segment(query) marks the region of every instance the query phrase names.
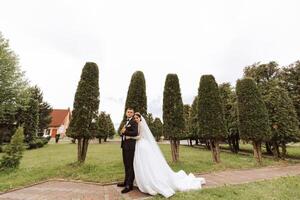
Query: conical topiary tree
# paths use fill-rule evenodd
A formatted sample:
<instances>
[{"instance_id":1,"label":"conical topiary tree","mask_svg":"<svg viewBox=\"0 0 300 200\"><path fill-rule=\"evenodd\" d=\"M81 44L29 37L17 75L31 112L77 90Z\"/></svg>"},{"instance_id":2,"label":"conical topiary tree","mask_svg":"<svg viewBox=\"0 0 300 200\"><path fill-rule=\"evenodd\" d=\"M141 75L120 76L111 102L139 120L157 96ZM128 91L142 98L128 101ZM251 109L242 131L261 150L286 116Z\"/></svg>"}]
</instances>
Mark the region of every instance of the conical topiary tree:
<instances>
[{"instance_id":1,"label":"conical topiary tree","mask_svg":"<svg viewBox=\"0 0 300 200\"><path fill-rule=\"evenodd\" d=\"M76 90L74 101L72 114L72 118L67 133L68 136L78 140L78 162L82 164L85 160L88 147L89 141L93 136L95 126L92 125L96 123L100 99L99 101L99 71L98 67L95 63L91 62L87 62L84 67L82 71L81 77Z\"/></svg>"},{"instance_id":2,"label":"conical topiary tree","mask_svg":"<svg viewBox=\"0 0 300 200\"><path fill-rule=\"evenodd\" d=\"M272 136L271 141L273 154L276 159L279 158L285 159L286 155L286 144L290 142L297 142L300 138L299 125L296 112L292 101L288 94L288 93L285 89L275 85L270 89L268 94L265 97L265 101L268 111ZM283 150L280 152L279 147Z\"/></svg>"},{"instance_id":3,"label":"conical topiary tree","mask_svg":"<svg viewBox=\"0 0 300 200\"><path fill-rule=\"evenodd\" d=\"M198 133L200 137L203 137L209 141L210 148L212 153L213 161L219 164L220 160L220 153L219 144L227 135L224 119L221 100L217 83L216 84L215 78L211 75L203 75L200 80L200 83L198 91L198 123L199 121Z\"/></svg>"},{"instance_id":4,"label":"conical topiary tree","mask_svg":"<svg viewBox=\"0 0 300 200\"><path fill-rule=\"evenodd\" d=\"M144 75L142 71L137 71L132 75L130 84L128 89L126 101L125 106L123 119L120 125L119 130L123 127L124 123L124 121L126 118L125 112L128 107L133 108L135 112L139 112L145 117L147 113L147 104L146 87L146 83Z\"/></svg>"},{"instance_id":5,"label":"conical topiary tree","mask_svg":"<svg viewBox=\"0 0 300 200\"><path fill-rule=\"evenodd\" d=\"M259 163L263 162L262 161L262 157L261 146L262 142L270 140L270 132L269 121L266 107L261 95L256 84L252 78L245 78L237 81L236 89L238 106L238 124L241 138L246 141L252 141L254 153L254 156Z\"/></svg>"},{"instance_id":6,"label":"conical topiary tree","mask_svg":"<svg viewBox=\"0 0 300 200\"><path fill-rule=\"evenodd\" d=\"M167 136L170 140L172 155L173 162L178 161L179 157L179 150L180 140L183 136L185 123L183 112L183 104L180 89L179 80L177 74L168 74L166 78L164 89L163 100L163 130L164 136Z\"/></svg>"}]
</instances>

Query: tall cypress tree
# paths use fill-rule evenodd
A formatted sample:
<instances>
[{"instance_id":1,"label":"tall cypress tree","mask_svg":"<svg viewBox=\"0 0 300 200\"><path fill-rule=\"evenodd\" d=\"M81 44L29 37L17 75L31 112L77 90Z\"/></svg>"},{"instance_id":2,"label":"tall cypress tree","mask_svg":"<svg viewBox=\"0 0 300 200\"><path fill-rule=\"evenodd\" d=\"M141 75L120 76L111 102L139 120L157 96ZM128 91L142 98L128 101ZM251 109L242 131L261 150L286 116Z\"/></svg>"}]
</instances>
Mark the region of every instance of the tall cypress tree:
<instances>
[{"instance_id":1,"label":"tall cypress tree","mask_svg":"<svg viewBox=\"0 0 300 200\"><path fill-rule=\"evenodd\" d=\"M175 74L168 74L166 78L164 89L163 102L163 131L164 135L170 139L172 155L173 162L178 161L179 157L179 150L180 140L183 136L185 123L183 112L183 103L180 88L178 76Z\"/></svg>"},{"instance_id":2,"label":"tall cypress tree","mask_svg":"<svg viewBox=\"0 0 300 200\"><path fill-rule=\"evenodd\" d=\"M290 142L297 142L300 138L299 125L296 112L293 103L286 90L275 85L269 90L269 94L265 96L265 100L268 111L270 121L270 125L272 136L271 141L273 154L275 158L280 158L285 159L286 155L286 144ZM280 152L279 146L283 150Z\"/></svg>"},{"instance_id":3,"label":"tall cypress tree","mask_svg":"<svg viewBox=\"0 0 300 200\"><path fill-rule=\"evenodd\" d=\"M220 160L220 152L219 145L220 141L224 139L227 135L227 132L225 126L224 117L223 113L221 100L217 83L216 84L215 78L211 75L203 75L200 80L200 83L198 91L198 109L199 135L205 138L209 141L210 148L212 153L213 161L219 164Z\"/></svg>"},{"instance_id":4,"label":"tall cypress tree","mask_svg":"<svg viewBox=\"0 0 300 200\"><path fill-rule=\"evenodd\" d=\"M145 78L143 72L139 71L136 71L132 76L127 95L127 97L125 105L125 110L123 111L126 111L126 108L131 107L137 112L139 112L143 115L146 115L147 113L147 104L146 87L146 83Z\"/></svg>"},{"instance_id":5,"label":"tall cypress tree","mask_svg":"<svg viewBox=\"0 0 300 200\"><path fill-rule=\"evenodd\" d=\"M77 139L78 143L78 162L82 164L85 160L88 147L89 141L93 136L94 128L93 124L97 118L98 111L100 99L99 101L99 71L98 67L95 63L91 62L87 62L84 67L82 71L81 77L76 90L72 114L72 118L70 124L67 134L70 137Z\"/></svg>"},{"instance_id":6,"label":"tall cypress tree","mask_svg":"<svg viewBox=\"0 0 300 200\"><path fill-rule=\"evenodd\" d=\"M145 117L147 113L147 104L146 87L146 83L144 75L142 71L136 71L132 76L128 90L127 95L124 112L123 119L120 125L119 130L123 127L126 117L126 109L129 107L134 108L135 112L139 112Z\"/></svg>"},{"instance_id":7,"label":"tall cypress tree","mask_svg":"<svg viewBox=\"0 0 300 200\"><path fill-rule=\"evenodd\" d=\"M252 141L254 153L254 156L258 162L258 163L262 163L262 159L261 146L262 142L270 140L270 132L269 121L266 107L261 95L256 84L252 78L245 78L237 81L236 89L238 106L238 116L240 136L243 140L248 141Z\"/></svg>"}]
</instances>

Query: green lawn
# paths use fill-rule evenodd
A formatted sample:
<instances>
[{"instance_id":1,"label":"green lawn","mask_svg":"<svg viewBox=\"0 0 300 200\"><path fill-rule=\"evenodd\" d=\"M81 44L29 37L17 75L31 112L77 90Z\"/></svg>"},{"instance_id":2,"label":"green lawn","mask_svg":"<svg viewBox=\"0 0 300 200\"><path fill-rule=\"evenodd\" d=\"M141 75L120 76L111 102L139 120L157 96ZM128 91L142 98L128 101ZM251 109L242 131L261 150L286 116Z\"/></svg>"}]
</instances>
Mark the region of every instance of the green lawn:
<instances>
[{"instance_id":1,"label":"green lawn","mask_svg":"<svg viewBox=\"0 0 300 200\"><path fill-rule=\"evenodd\" d=\"M219 200L223 199L234 200L280 200L300 200L300 176L296 176L294 177L287 177L266 181L257 182L239 185L231 186L226 186L215 188L206 189L195 191L181 193L177 193L170 199L175 200L183 199L194 200L202 199L200 200ZM162 196L158 195L151 199L155 200L164 199Z\"/></svg>"},{"instance_id":2,"label":"green lawn","mask_svg":"<svg viewBox=\"0 0 300 200\"><path fill-rule=\"evenodd\" d=\"M104 144L90 144L87 159L85 165L81 166L77 166L73 164L76 159L76 145L72 144L50 144L43 148L35 150L30 150L26 151L23 158L19 169L11 172L0 173L0 191L3 191L21 186L30 184L51 178L58 178L73 179L103 183L108 182L123 180L123 168L121 156L121 151L119 143L106 143ZM180 148L180 156L181 162L170 165L175 170L183 169L188 172L200 173L230 169L251 168L258 167L255 162L252 156L235 155L230 153L222 153L221 155L222 163L218 165L213 164L211 160L211 153L206 150L182 146ZM168 145L161 145L161 148L169 163L171 159L170 146ZM275 165L282 164L282 162L276 162L271 159L264 159L264 166L269 165Z\"/></svg>"},{"instance_id":3,"label":"green lawn","mask_svg":"<svg viewBox=\"0 0 300 200\"><path fill-rule=\"evenodd\" d=\"M287 158L293 159L300 160L300 143L292 143L287 145ZM241 152L252 153L253 151L253 146L250 144L240 144L240 148ZM229 145L225 144L223 144L220 146L226 149L229 149ZM266 150L263 145L262 152L265 153L266 153Z\"/></svg>"}]
</instances>

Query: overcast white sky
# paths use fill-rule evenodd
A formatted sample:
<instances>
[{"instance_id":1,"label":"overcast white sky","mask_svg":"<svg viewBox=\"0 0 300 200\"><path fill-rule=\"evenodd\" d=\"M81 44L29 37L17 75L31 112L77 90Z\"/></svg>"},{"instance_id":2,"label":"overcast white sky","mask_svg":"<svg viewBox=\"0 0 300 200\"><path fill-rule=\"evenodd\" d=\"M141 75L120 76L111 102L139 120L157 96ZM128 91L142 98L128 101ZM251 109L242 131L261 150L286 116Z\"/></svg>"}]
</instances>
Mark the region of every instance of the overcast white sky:
<instances>
[{"instance_id":1,"label":"overcast white sky","mask_svg":"<svg viewBox=\"0 0 300 200\"><path fill-rule=\"evenodd\" d=\"M100 69L100 93L101 97L100 110L106 111L111 114L113 119L116 124L120 121L130 79L133 72L140 70L144 72L146 78L148 102L148 111L157 116L161 116L162 97L165 78L168 73L177 73L179 77L184 103L191 103L193 98L197 93L200 76L209 73L214 75L219 83L228 82L235 84L236 79L242 76L243 67L259 61L265 62L274 60L285 66L300 59L300 1L296 0L157 0L146 1L142 0L86 0L82 1L70 0L28 0L24 1L10 0L2 0L0 11L0 30L5 38L9 39L12 49L19 55L21 67L32 84L38 84L43 91L45 99L55 108L63 108L72 107L74 95L82 68L86 61L92 61L97 63Z\"/></svg>"}]
</instances>

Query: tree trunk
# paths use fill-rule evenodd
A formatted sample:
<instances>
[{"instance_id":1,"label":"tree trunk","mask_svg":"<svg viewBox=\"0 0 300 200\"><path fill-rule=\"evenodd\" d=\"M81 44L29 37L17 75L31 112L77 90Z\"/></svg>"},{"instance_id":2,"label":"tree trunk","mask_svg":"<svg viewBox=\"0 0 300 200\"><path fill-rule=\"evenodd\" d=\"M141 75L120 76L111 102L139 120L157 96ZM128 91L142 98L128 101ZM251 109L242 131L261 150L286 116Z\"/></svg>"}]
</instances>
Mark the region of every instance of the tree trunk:
<instances>
[{"instance_id":1,"label":"tree trunk","mask_svg":"<svg viewBox=\"0 0 300 200\"><path fill-rule=\"evenodd\" d=\"M101 144L101 138L99 138L99 144Z\"/></svg>"},{"instance_id":2,"label":"tree trunk","mask_svg":"<svg viewBox=\"0 0 300 200\"><path fill-rule=\"evenodd\" d=\"M82 139L78 139L78 162L80 163L84 163L86 156L88 145L89 139L81 138Z\"/></svg>"},{"instance_id":3,"label":"tree trunk","mask_svg":"<svg viewBox=\"0 0 300 200\"><path fill-rule=\"evenodd\" d=\"M219 142L214 140L210 140L210 142L209 143L212 154L213 162L216 163L220 163L220 155Z\"/></svg>"},{"instance_id":4,"label":"tree trunk","mask_svg":"<svg viewBox=\"0 0 300 200\"><path fill-rule=\"evenodd\" d=\"M281 146L282 150L281 158L284 160L285 160L287 153L286 146L287 145L283 142Z\"/></svg>"},{"instance_id":5,"label":"tree trunk","mask_svg":"<svg viewBox=\"0 0 300 200\"><path fill-rule=\"evenodd\" d=\"M81 154L82 148L82 138L77 139L78 142L77 147L77 158L78 162L81 162L81 156L82 152Z\"/></svg>"},{"instance_id":6,"label":"tree trunk","mask_svg":"<svg viewBox=\"0 0 300 200\"><path fill-rule=\"evenodd\" d=\"M209 150L211 150L211 148L210 141L208 140L206 140L205 143L206 148Z\"/></svg>"},{"instance_id":7,"label":"tree trunk","mask_svg":"<svg viewBox=\"0 0 300 200\"><path fill-rule=\"evenodd\" d=\"M273 155L276 160L278 160L280 156L279 148L278 145L276 141L272 142L272 149L271 147L272 153Z\"/></svg>"},{"instance_id":8,"label":"tree trunk","mask_svg":"<svg viewBox=\"0 0 300 200\"><path fill-rule=\"evenodd\" d=\"M175 152L174 147L175 149L173 139L170 139L171 150L172 160L173 162L177 162L175 160Z\"/></svg>"},{"instance_id":9,"label":"tree trunk","mask_svg":"<svg viewBox=\"0 0 300 200\"><path fill-rule=\"evenodd\" d=\"M233 139L232 135L229 135L228 138L228 144L230 149L232 153L235 153L233 145Z\"/></svg>"},{"instance_id":10,"label":"tree trunk","mask_svg":"<svg viewBox=\"0 0 300 200\"><path fill-rule=\"evenodd\" d=\"M107 142L107 137L105 137L104 140L104 142Z\"/></svg>"},{"instance_id":11,"label":"tree trunk","mask_svg":"<svg viewBox=\"0 0 300 200\"><path fill-rule=\"evenodd\" d=\"M86 158L88 146L89 144L89 139L84 139L84 146L82 154L82 162L84 163Z\"/></svg>"},{"instance_id":12,"label":"tree trunk","mask_svg":"<svg viewBox=\"0 0 300 200\"><path fill-rule=\"evenodd\" d=\"M219 142L217 139L215 142L215 147L216 151L215 149L216 153L216 158L217 160L216 159L217 163L220 163L221 162L220 157L220 151Z\"/></svg>"},{"instance_id":13,"label":"tree trunk","mask_svg":"<svg viewBox=\"0 0 300 200\"><path fill-rule=\"evenodd\" d=\"M254 156L258 163L259 164L261 165L262 163L261 146L261 142L260 141L256 142L258 141L253 141L253 148Z\"/></svg>"},{"instance_id":14,"label":"tree trunk","mask_svg":"<svg viewBox=\"0 0 300 200\"><path fill-rule=\"evenodd\" d=\"M236 152L236 155L239 151L239 137L238 133L235 133L232 139L233 150L235 154Z\"/></svg>"},{"instance_id":15,"label":"tree trunk","mask_svg":"<svg viewBox=\"0 0 300 200\"><path fill-rule=\"evenodd\" d=\"M179 152L180 140L175 140L176 144L176 161L180 160L179 159Z\"/></svg>"},{"instance_id":16,"label":"tree trunk","mask_svg":"<svg viewBox=\"0 0 300 200\"><path fill-rule=\"evenodd\" d=\"M172 160L173 162L177 162L179 159L179 146L180 142L179 140L171 139L170 138L171 150L172 156Z\"/></svg>"},{"instance_id":17,"label":"tree trunk","mask_svg":"<svg viewBox=\"0 0 300 200\"><path fill-rule=\"evenodd\" d=\"M265 144L266 146L266 150L268 155L273 155L272 146L270 142L266 142Z\"/></svg>"}]
</instances>

